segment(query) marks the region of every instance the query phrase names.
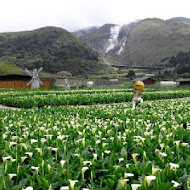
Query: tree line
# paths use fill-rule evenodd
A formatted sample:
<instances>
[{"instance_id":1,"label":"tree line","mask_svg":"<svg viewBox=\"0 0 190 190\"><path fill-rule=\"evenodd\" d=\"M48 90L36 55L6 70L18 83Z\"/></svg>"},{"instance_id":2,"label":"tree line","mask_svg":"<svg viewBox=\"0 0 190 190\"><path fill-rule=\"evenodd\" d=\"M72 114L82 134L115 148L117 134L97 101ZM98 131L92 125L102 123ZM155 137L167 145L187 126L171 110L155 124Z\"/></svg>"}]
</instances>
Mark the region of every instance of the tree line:
<instances>
[{"instance_id":1,"label":"tree line","mask_svg":"<svg viewBox=\"0 0 190 190\"><path fill-rule=\"evenodd\" d=\"M169 65L177 68L174 70L177 72L175 73L182 74L188 72L190 73L190 50L187 52L179 52L176 56L172 56L169 61Z\"/></svg>"}]
</instances>

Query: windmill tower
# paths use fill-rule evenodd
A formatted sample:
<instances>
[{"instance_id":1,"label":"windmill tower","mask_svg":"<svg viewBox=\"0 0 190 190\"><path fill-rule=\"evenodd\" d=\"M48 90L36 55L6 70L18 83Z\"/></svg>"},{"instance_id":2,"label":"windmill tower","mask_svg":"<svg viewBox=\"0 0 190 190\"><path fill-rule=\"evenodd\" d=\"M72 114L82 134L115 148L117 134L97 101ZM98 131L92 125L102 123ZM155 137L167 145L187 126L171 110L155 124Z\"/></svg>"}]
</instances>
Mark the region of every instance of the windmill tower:
<instances>
[{"instance_id":1,"label":"windmill tower","mask_svg":"<svg viewBox=\"0 0 190 190\"><path fill-rule=\"evenodd\" d=\"M39 74L43 69L43 68L42 66L39 70L35 69L34 68L32 73L27 69L24 70L33 78L27 83L26 87L27 86L31 84L31 89L36 89L40 88L40 85L44 85L44 83L40 80L39 75Z\"/></svg>"},{"instance_id":2,"label":"windmill tower","mask_svg":"<svg viewBox=\"0 0 190 190\"><path fill-rule=\"evenodd\" d=\"M67 79L65 79L65 89L69 90L70 88L70 86Z\"/></svg>"}]
</instances>

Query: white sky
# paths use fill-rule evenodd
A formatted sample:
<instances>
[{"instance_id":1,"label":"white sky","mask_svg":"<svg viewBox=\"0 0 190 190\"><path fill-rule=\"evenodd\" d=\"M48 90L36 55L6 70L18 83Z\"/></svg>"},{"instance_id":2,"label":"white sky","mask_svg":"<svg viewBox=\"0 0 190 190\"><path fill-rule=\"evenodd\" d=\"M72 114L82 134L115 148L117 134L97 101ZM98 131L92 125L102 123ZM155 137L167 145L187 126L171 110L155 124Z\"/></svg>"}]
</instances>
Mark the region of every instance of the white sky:
<instances>
[{"instance_id":1,"label":"white sky","mask_svg":"<svg viewBox=\"0 0 190 190\"><path fill-rule=\"evenodd\" d=\"M42 27L47 26L54 26L61 27L69 31L73 31L84 27L93 26L101 26L107 23L120 24L127 24L133 21L146 18L151 18L155 17L163 19L168 19L174 17L178 17L182 16L185 17L190 18L190 0L0 0L0 32L7 32L27 30L31 30Z\"/></svg>"}]
</instances>

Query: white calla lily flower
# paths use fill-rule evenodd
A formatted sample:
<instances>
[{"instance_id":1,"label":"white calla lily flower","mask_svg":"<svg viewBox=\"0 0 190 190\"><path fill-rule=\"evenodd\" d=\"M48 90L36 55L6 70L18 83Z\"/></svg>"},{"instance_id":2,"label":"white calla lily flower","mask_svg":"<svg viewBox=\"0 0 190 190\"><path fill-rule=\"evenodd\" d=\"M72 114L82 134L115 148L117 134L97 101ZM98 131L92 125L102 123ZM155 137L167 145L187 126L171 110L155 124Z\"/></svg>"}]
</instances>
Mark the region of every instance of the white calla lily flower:
<instances>
[{"instance_id":1,"label":"white calla lily flower","mask_svg":"<svg viewBox=\"0 0 190 190\"><path fill-rule=\"evenodd\" d=\"M61 167L63 167L66 162L65 160L61 160L60 163L61 163Z\"/></svg>"},{"instance_id":2,"label":"white calla lily flower","mask_svg":"<svg viewBox=\"0 0 190 190\"><path fill-rule=\"evenodd\" d=\"M39 171L39 167L31 166L31 169L36 171L37 174Z\"/></svg>"},{"instance_id":3,"label":"white calla lily flower","mask_svg":"<svg viewBox=\"0 0 190 190\"><path fill-rule=\"evenodd\" d=\"M151 183L151 181L152 181L156 179L156 176L146 176L146 180L149 187Z\"/></svg>"},{"instance_id":4,"label":"white calla lily flower","mask_svg":"<svg viewBox=\"0 0 190 190\"><path fill-rule=\"evenodd\" d=\"M135 175L132 173L124 173L124 178L133 177Z\"/></svg>"},{"instance_id":5,"label":"white calla lily flower","mask_svg":"<svg viewBox=\"0 0 190 190\"><path fill-rule=\"evenodd\" d=\"M69 190L69 186L64 186L59 189L61 190Z\"/></svg>"},{"instance_id":6,"label":"white calla lily flower","mask_svg":"<svg viewBox=\"0 0 190 190\"><path fill-rule=\"evenodd\" d=\"M33 187L29 186L24 189L21 190L33 190Z\"/></svg>"},{"instance_id":7,"label":"white calla lily flower","mask_svg":"<svg viewBox=\"0 0 190 190\"><path fill-rule=\"evenodd\" d=\"M131 184L132 190L136 190L142 185L139 184Z\"/></svg>"},{"instance_id":8,"label":"white calla lily flower","mask_svg":"<svg viewBox=\"0 0 190 190\"><path fill-rule=\"evenodd\" d=\"M71 190L74 190L75 183L79 181L77 180L69 180Z\"/></svg>"},{"instance_id":9,"label":"white calla lily flower","mask_svg":"<svg viewBox=\"0 0 190 190\"><path fill-rule=\"evenodd\" d=\"M129 179L122 179L120 180L119 180L122 188L124 188L127 181L129 181Z\"/></svg>"},{"instance_id":10,"label":"white calla lily flower","mask_svg":"<svg viewBox=\"0 0 190 190\"><path fill-rule=\"evenodd\" d=\"M89 169L88 167L82 167L81 171L82 173L82 178L84 181L84 175L85 171Z\"/></svg>"},{"instance_id":11,"label":"white calla lily flower","mask_svg":"<svg viewBox=\"0 0 190 190\"><path fill-rule=\"evenodd\" d=\"M9 176L9 180L10 180L14 177L18 175L16 174L10 174L12 173L8 174Z\"/></svg>"},{"instance_id":12,"label":"white calla lily flower","mask_svg":"<svg viewBox=\"0 0 190 190\"><path fill-rule=\"evenodd\" d=\"M177 187L181 185L177 182L173 180L171 182L173 183L173 187Z\"/></svg>"},{"instance_id":13,"label":"white calla lily flower","mask_svg":"<svg viewBox=\"0 0 190 190\"><path fill-rule=\"evenodd\" d=\"M13 157L10 156L6 156L8 157L2 157L4 163L6 160L9 160Z\"/></svg>"},{"instance_id":14,"label":"white calla lily flower","mask_svg":"<svg viewBox=\"0 0 190 190\"><path fill-rule=\"evenodd\" d=\"M38 142L39 141L35 139L31 139L31 144Z\"/></svg>"},{"instance_id":15,"label":"white calla lily flower","mask_svg":"<svg viewBox=\"0 0 190 190\"><path fill-rule=\"evenodd\" d=\"M169 163L171 171L172 170L177 170L175 169L179 168L179 165L174 163Z\"/></svg>"},{"instance_id":16,"label":"white calla lily flower","mask_svg":"<svg viewBox=\"0 0 190 190\"><path fill-rule=\"evenodd\" d=\"M25 152L26 155L29 155L30 158L32 158L33 154L32 152Z\"/></svg>"}]
</instances>

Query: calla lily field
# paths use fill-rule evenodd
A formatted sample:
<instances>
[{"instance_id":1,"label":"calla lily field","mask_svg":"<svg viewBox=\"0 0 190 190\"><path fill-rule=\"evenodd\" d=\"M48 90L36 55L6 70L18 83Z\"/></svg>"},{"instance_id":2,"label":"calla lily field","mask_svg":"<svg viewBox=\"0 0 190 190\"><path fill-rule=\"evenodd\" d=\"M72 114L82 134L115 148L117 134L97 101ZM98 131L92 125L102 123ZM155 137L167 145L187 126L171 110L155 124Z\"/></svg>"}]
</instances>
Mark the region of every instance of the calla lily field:
<instances>
[{"instance_id":1,"label":"calla lily field","mask_svg":"<svg viewBox=\"0 0 190 190\"><path fill-rule=\"evenodd\" d=\"M149 89L144 95L144 102L138 105L135 109L131 109L132 91L119 89L115 90L42 91L0 91L0 103L9 106L15 106L21 108L13 110L7 109L0 109L0 189L11 190L33 189L36 190L61 190L65 189L74 190L88 189L93 190L170 190L190 189L190 90L184 90L158 91Z\"/></svg>"}]
</instances>

